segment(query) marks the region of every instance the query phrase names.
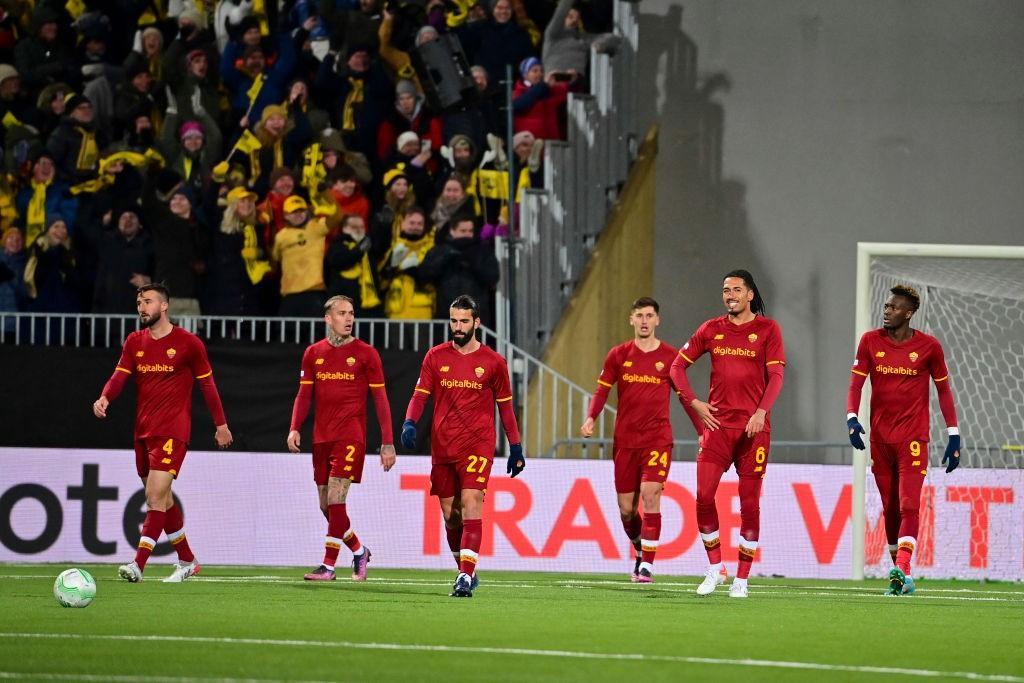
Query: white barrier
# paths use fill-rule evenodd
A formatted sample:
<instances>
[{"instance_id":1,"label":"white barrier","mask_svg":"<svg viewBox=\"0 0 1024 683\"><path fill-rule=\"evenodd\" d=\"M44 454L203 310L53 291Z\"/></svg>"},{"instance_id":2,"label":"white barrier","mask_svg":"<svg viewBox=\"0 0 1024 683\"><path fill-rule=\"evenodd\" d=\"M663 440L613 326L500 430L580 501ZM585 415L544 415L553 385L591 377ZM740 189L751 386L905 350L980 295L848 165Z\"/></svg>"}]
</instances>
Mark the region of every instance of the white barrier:
<instances>
[{"instance_id":1,"label":"white barrier","mask_svg":"<svg viewBox=\"0 0 1024 683\"><path fill-rule=\"evenodd\" d=\"M131 452L0 448L0 562L120 562L131 557L145 507ZM325 522L318 508L308 455L223 452L191 452L174 489L185 509L187 537L200 560L206 564L314 566L321 560ZM503 461L496 463L487 500L480 568L572 572L625 572L632 567L631 551L618 522L610 461L532 459L519 479L505 477ZM923 515L916 574L920 576L1024 579L1024 540L1020 531L1024 512L1024 474L1020 471L964 469L925 491L930 513ZM762 498L761 540L754 574L845 579L850 571L850 469L836 465L776 465L769 465ZM360 538L373 550L374 567L453 568L436 502L429 497L429 459L404 456L389 474L369 455L362 482L349 494L349 515ZM697 534L694 501L695 464L675 462L663 498L663 528L656 566L659 574L702 574L707 560ZM728 474L719 489L719 508L725 560L735 563L739 521L735 474ZM877 511L869 511L868 556L883 567L888 562ZM153 561L170 561L167 554Z\"/></svg>"}]
</instances>

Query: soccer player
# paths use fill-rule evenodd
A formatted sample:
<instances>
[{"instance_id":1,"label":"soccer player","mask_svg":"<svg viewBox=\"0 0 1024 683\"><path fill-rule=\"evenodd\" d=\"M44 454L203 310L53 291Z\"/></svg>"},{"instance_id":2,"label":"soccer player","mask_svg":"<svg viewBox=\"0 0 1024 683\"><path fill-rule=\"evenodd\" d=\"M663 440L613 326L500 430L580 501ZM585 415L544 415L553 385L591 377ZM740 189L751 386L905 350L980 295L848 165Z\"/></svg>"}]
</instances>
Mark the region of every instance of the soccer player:
<instances>
[{"instance_id":1,"label":"soccer player","mask_svg":"<svg viewBox=\"0 0 1024 683\"><path fill-rule=\"evenodd\" d=\"M930 412L929 407L929 378L934 382L949 437L942 463L950 474L959 464L961 443L955 406L942 346L936 338L910 327L911 319L920 306L920 294L909 285L898 285L890 289L891 295L883 306L883 327L867 332L861 337L852 370L847 405L847 423L851 445L862 450L866 447L861 436L865 433L857 414L865 381L870 376L872 389L870 402L872 471L881 497L887 540L894 567L889 574L889 595L911 594L916 589L911 574L911 561L916 544L922 484L927 473Z\"/></svg>"},{"instance_id":2,"label":"soccer player","mask_svg":"<svg viewBox=\"0 0 1024 683\"><path fill-rule=\"evenodd\" d=\"M186 539L182 511L174 502L171 485L180 473L185 457L191 433L191 401L193 381L197 380L216 427L215 440L219 448L228 448L232 440L204 345L195 335L171 323L168 317L168 289L161 284L146 284L138 289L137 306L141 329L128 335L116 368L92 408L97 418L105 419L109 405L121 392L130 376L134 376L137 390L137 404L134 433L137 471L144 485L148 509L134 560L119 567L119 576L130 582L141 582L146 564L162 532L166 532L167 537L177 551L178 560L171 575L163 581L177 584L200 572L200 567Z\"/></svg>"},{"instance_id":3,"label":"soccer player","mask_svg":"<svg viewBox=\"0 0 1024 683\"><path fill-rule=\"evenodd\" d=\"M449 308L452 340L433 347L425 355L418 380L406 413L401 439L407 449L415 449L416 425L430 396L435 397L431 433L431 495L437 496L445 523L449 545L460 569L450 596L471 598L478 582L475 572L481 542L483 501L490 475L496 437L493 411L497 402L503 427L510 444L506 472L515 478L524 468L525 462L512 401L509 372L504 358L478 340L475 334L480 325L479 308L471 297L463 294L454 300Z\"/></svg>"},{"instance_id":4,"label":"soccer player","mask_svg":"<svg viewBox=\"0 0 1024 683\"><path fill-rule=\"evenodd\" d=\"M392 468L396 459L389 406L380 356L374 348L353 336L354 320L354 301L345 295L335 295L324 303L327 337L308 347L303 354L298 392L294 402L287 446L292 453L300 453L300 431L315 397L316 404L312 452L313 470L321 507L328 519L324 559L319 567L304 576L305 580L318 581L335 580L335 568L341 545L345 544L353 553L352 580L365 581L371 554L352 530L346 506L350 484L360 483L366 454L366 397L368 390L372 395L382 436L380 459L385 473Z\"/></svg>"},{"instance_id":5,"label":"soccer player","mask_svg":"<svg viewBox=\"0 0 1024 683\"><path fill-rule=\"evenodd\" d=\"M734 270L724 276L722 292L726 315L704 322L682 348L672 365L670 375L685 403L693 408L704 428L697 457L697 496L696 505L698 528L709 559L709 566L696 594L707 595L726 580L727 572L721 560L721 545L715 495L722 476L732 464L738 473L741 521L738 569L729 591L730 597L747 598L747 581L759 539L759 499L770 448L770 411L782 388L785 358L781 329L775 321L766 317L764 302L750 273L745 270ZM712 355L709 399L706 403L695 397L685 371L704 353Z\"/></svg>"},{"instance_id":6,"label":"soccer player","mask_svg":"<svg viewBox=\"0 0 1024 683\"><path fill-rule=\"evenodd\" d=\"M669 371L678 351L655 336L660 320L658 303L650 297L641 297L632 304L629 321L634 330L633 340L614 347L608 353L585 421L580 428L582 437L589 438L593 434L595 421L603 409L612 386L618 382L618 411L616 416L613 449L615 485L622 525L636 552L636 560L631 576L632 582L649 583L653 582L653 566L661 529L660 498L670 469L673 439L669 411L672 390ZM644 505L642 519L638 509L641 499Z\"/></svg>"}]
</instances>

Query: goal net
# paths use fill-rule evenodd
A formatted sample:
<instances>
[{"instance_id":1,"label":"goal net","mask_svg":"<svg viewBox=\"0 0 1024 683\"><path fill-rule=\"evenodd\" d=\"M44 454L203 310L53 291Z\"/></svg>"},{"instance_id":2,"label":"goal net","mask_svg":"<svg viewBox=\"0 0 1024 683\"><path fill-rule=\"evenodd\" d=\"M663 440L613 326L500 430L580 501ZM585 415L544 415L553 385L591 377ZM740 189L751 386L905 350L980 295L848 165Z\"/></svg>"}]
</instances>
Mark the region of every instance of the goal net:
<instances>
[{"instance_id":1,"label":"goal net","mask_svg":"<svg viewBox=\"0 0 1024 683\"><path fill-rule=\"evenodd\" d=\"M912 326L938 338L944 347L963 443L960 468L947 476L941 462L947 438L935 391L931 392L931 430L928 451L929 465L921 502L921 520L913 571L917 576L1024 580L1024 469L1024 247L928 247L924 245L875 245L874 253L865 254L863 244L860 268L867 267L867 278L860 276L862 309L858 335L881 324L882 309L891 288L899 282L915 286L921 294L921 308L914 317ZM881 501L869 468L864 483L864 573L868 576L885 575L892 566L881 516Z\"/></svg>"}]
</instances>

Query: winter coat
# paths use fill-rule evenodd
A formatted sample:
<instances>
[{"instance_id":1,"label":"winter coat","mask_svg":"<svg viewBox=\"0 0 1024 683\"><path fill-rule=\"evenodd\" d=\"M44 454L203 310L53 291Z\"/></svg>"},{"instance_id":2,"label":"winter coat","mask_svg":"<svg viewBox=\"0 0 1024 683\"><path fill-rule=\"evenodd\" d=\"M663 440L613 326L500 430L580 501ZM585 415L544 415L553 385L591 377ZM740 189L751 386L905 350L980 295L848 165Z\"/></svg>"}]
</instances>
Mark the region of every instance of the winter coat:
<instances>
[{"instance_id":1,"label":"winter coat","mask_svg":"<svg viewBox=\"0 0 1024 683\"><path fill-rule=\"evenodd\" d=\"M532 86L519 79L515 85L513 96L514 126L515 132L529 131L539 139L550 140L557 140L562 138L559 128L558 109L566 101L568 94L568 85L563 82L557 82L550 86L545 81Z\"/></svg>"},{"instance_id":2,"label":"winter coat","mask_svg":"<svg viewBox=\"0 0 1024 683\"><path fill-rule=\"evenodd\" d=\"M155 269L155 259L153 241L145 229L129 241L115 228L106 231L103 235L99 247L99 261L93 300L93 311L99 313L115 313L124 314L132 311L136 304L137 287L129 281L136 273L153 277Z\"/></svg>"},{"instance_id":3,"label":"winter coat","mask_svg":"<svg viewBox=\"0 0 1024 683\"><path fill-rule=\"evenodd\" d=\"M514 19L502 24L491 19L470 23L459 28L457 32L470 63L483 66L489 75L492 82L497 82L504 79L506 65L512 65L514 76L518 75L518 66L522 60L536 54L527 31L518 25Z\"/></svg>"},{"instance_id":4,"label":"winter coat","mask_svg":"<svg viewBox=\"0 0 1024 683\"><path fill-rule=\"evenodd\" d=\"M411 239L401 235L395 239L379 265L379 271L383 285L385 305L385 315L392 319L411 319L428 320L433 318L435 306L435 297L434 288L428 283L421 283L419 275L419 266L426 255L434 245L433 233L428 233L418 239Z\"/></svg>"},{"instance_id":5,"label":"winter coat","mask_svg":"<svg viewBox=\"0 0 1024 683\"><path fill-rule=\"evenodd\" d=\"M427 253L419 268L419 277L422 282L433 284L436 290L436 302L435 316L439 318L448 317L448 305L461 294L468 294L479 304L482 321L490 321L489 301L500 276L499 265L492 245L483 243L473 237L454 240L446 237Z\"/></svg>"},{"instance_id":6,"label":"winter coat","mask_svg":"<svg viewBox=\"0 0 1024 683\"><path fill-rule=\"evenodd\" d=\"M341 233L328 247L325 259L325 272L328 294L330 296L341 294L349 297L353 300L357 318L370 314L380 314L382 301L380 295L375 270L370 259L370 238L365 236L359 243L348 234Z\"/></svg>"}]
</instances>

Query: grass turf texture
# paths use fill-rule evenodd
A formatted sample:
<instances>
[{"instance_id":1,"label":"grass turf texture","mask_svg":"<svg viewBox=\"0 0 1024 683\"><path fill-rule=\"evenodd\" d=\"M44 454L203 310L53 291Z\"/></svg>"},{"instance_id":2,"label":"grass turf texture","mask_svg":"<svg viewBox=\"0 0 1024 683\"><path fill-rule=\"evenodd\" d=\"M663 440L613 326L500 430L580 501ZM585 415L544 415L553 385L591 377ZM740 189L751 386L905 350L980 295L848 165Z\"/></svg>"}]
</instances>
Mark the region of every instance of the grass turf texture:
<instances>
[{"instance_id":1,"label":"grass turf texture","mask_svg":"<svg viewBox=\"0 0 1024 683\"><path fill-rule=\"evenodd\" d=\"M903 680L935 679L1024 681L1024 585L920 580L916 596L884 598L885 581L855 582L752 578L748 600L729 599L726 585L704 599L693 594L697 578L657 576L655 585L630 584L627 576L481 572L482 584L472 599L448 598L455 571L372 570L368 583L351 582L342 565L337 582L303 582L304 569L204 567L201 575L182 584L161 584L170 567L152 564L141 585L118 580L115 565L84 565L98 582L97 600L87 609L62 609L52 597L52 581L66 565L0 565L0 679L177 681L219 679L388 681L491 681L706 680L869 681L885 675Z\"/></svg>"}]
</instances>

